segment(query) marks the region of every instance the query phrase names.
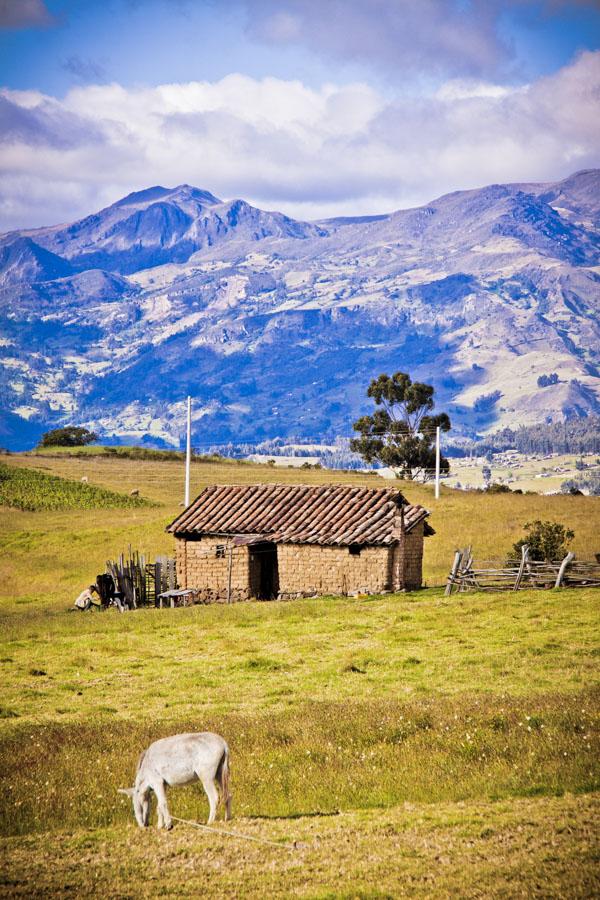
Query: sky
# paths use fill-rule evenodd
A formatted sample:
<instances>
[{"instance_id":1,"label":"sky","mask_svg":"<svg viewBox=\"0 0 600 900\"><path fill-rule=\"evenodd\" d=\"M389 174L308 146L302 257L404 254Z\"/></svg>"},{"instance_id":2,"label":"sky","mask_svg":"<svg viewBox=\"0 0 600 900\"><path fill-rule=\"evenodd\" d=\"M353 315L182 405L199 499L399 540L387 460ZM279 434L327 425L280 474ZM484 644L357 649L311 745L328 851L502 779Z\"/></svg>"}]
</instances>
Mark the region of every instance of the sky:
<instances>
[{"instance_id":1,"label":"sky","mask_svg":"<svg viewBox=\"0 0 600 900\"><path fill-rule=\"evenodd\" d=\"M193 184L227 200L235 197L303 219L384 212L422 204L444 193L500 182L556 181L580 169L600 166L600 0L0 0L0 231L73 221L150 185Z\"/></svg>"}]
</instances>

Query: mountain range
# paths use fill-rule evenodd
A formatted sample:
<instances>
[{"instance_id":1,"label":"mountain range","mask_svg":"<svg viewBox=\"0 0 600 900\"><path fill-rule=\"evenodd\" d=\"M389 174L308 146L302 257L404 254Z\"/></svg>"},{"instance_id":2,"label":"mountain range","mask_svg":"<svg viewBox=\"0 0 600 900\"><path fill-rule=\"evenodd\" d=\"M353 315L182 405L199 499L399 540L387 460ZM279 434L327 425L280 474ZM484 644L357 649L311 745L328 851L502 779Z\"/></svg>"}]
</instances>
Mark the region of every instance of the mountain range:
<instances>
[{"instance_id":1,"label":"mountain range","mask_svg":"<svg viewBox=\"0 0 600 900\"><path fill-rule=\"evenodd\" d=\"M73 224L15 231L0 236L0 296L1 300L0 381L3 399L0 444L15 450L32 446L43 430L61 424L82 424L94 429L105 441L179 445L184 427L186 395L194 398L193 433L196 446L231 441L255 442L276 436L299 439L351 434L351 421L370 408L365 389L373 376L400 370L436 386L437 409L449 411L456 432L472 435L500 428L600 414L600 170L586 170L557 183L503 184L445 195L424 206L388 214L304 222L236 200L224 202L209 192L184 184L172 189L157 186L135 193Z\"/></svg>"}]
</instances>

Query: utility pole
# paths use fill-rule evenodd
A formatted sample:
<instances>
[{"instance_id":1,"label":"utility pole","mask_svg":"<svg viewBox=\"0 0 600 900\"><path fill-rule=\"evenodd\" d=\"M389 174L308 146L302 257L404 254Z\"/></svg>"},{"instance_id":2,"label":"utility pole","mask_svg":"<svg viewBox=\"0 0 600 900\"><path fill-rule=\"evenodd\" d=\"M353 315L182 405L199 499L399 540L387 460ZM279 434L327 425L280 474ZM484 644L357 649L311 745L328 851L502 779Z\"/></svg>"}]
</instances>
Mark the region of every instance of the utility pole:
<instances>
[{"instance_id":1,"label":"utility pole","mask_svg":"<svg viewBox=\"0 0 600 900\"><path fill-rule=\"evenodd\" d=\"M441 432L440 426L436 426L436 431L435 463L435 500L439 499L440 495L440 430Z\"/></svg>"},{"instance_id":2,"label":"utility pole","mask_svg":"<svg viewBox=\"0 0 600 900\"><path fill-rule=\"evenodd\" d=\"M187 426L186 449L185 474L185 487L184 504L186 508L189 506L190 500L190 472L191 450L191 397L188 395L187 402Z\"/></svg>"}]
</instances>

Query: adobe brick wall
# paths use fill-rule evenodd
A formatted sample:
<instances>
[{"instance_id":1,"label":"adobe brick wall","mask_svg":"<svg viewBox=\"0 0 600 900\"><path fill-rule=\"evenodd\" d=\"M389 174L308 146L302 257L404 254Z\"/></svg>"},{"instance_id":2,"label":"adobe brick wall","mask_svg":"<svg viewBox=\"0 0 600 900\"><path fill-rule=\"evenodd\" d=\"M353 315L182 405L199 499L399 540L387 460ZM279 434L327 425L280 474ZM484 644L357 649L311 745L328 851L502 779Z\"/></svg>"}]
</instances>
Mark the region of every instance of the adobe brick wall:
<instances>
[{"instance_id":1,"label":"adobe brick wall","mask_svg":"<svg viewBox=\"0 0 600 900\"><path fill-rule=\"evenodd\" d=\"M424 532L424 523L420 522L407 534L405 534L393 550L392 574L393 590L412 590L419 589L422 585L422 567Z\"/></svg>"},{"instance_id":2,"label":"adobe brick wall","mask_svg":"<svg viewBox=\"0 0 600 900\"><path fill-rule=\"evenodd\" d=\"M330 547L314 545L302 545L289 544L278 546L279 587L282 598L319 594L346 594L356 592L377 592L391 589L391 550L386 547L366 547L361 549L360 555L351 555L348 547Z\"/></svg>"},{"instance_id":3,"label":"adobe brick wall","mask_svg":"<svg viewBox=\"0 0 600 900\"><path fill-rule=\"evenodd\" d=\"M422 570L424 535L424 522L419 522L405 537L404 581L404 586L406 590L414 590L422 587Z\"/></svg>"},{"instance_id":4,"label":"adobe brick wall","mask_svg":"<svg viewBox=\"0 0 600 900\"><path fill-rule=\"evenodd\" d=\"M203 536L201 540L186 540L182 538L176 538L176 561L178 584L184 588L189 587L199 590L198 599L202 602L226 602L227 598L229 559L229 550L225 549L224 557L217 556L217 545L228 545L227 537L207 537ZM231 600L247 600L251 597L249 577L249 552L247 546L232 548L231 565Z\"/></svg>"}]
</instances>

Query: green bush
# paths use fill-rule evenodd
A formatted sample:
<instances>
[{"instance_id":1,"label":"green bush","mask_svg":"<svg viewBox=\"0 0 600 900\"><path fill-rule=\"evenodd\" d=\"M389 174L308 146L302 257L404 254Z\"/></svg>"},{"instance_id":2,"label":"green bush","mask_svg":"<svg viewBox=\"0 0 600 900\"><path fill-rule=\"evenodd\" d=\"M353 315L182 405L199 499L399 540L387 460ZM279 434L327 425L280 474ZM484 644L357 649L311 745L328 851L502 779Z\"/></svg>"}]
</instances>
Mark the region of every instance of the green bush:
<instances>
[{"instance_id":1,"label":"green bush","mask_svg":"<svg viewBox=\"0 0 600 900\"><path fill-rule=\"evenodd\" d=\"M574 538L574 532L560 523L536 520L523 525L528 535L515 543L509 555L510 559L520 559L523 545L529 545L529 559L536 561L549 561L564 558L567 552L568 545Z\"/></svg>"}]
</instances>

